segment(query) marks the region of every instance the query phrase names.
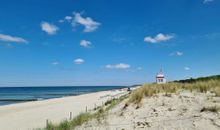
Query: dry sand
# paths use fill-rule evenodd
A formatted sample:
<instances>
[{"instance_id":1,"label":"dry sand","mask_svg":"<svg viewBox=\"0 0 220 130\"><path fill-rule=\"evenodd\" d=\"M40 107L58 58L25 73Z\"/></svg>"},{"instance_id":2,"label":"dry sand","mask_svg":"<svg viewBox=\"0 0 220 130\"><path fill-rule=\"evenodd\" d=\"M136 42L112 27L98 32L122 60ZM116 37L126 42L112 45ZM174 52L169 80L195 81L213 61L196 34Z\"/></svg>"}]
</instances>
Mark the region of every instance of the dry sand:
<instances>
[{"instance_id":1,"label":"dry sand","mask_svg":"<svg viewBox=\"0 0 220 130\"><path fill-rule=\"evenodd\" d=\"M137 105L130 105L125 109L123 109L126 101L121 103L110 111L108 113L105 118L101 122L94 119L94 120L88 122L77 128L77 130L137 130L141 129L148 130L220 130L220 112L213 112L207 111L201 112L201 109L205 107L216 106L220 107L220 97L216 97L211 93L203 93L183 91L177 94L159 94L153 97L149 97L144 99L141 104L140 108L137 108Z\"/></svg>"},{"instance_id":2,"label":"dry sand","mask_svg":"<svg viewBox=\"0 0 220 130\"><path fill-rule=\"evenodd\" d=\"M4 106L0 106L0 130L31 130L35 128L44 128L46 124L46 120L52 121L54 123L58 123L62 121L62 120L69 119L70 117L70 112L72 112L72 117L74 117L81 113L86 111L86 107L90 110L94 109L95 105L98 106L110 99L110 98L119 96L124 94L127 93L125 89L123 90L119 90L105 91L87 94L76 96L67 97L54 99L39 101L30 102L17 104L8 105Z\"/></svg>"}]
</instances>

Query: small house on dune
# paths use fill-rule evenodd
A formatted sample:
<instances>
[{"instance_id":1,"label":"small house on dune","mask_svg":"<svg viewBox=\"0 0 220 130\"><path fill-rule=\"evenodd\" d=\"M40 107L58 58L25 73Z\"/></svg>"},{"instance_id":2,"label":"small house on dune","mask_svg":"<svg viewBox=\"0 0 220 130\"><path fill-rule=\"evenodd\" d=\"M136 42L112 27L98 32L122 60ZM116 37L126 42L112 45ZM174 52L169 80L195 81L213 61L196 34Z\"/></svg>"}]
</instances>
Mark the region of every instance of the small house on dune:
<instances>
[{"instance_id":1,"label":"small house on dune","mask_svg":"<svg viewBox=\"0 0 220 130\"><path fill-rule=\"evenodd\" d=\"M156 82L157 84L161 84L166 83L165 75L163 73L162 68L158 74L157 72L156 78Z\"/></svg>"}]
</instances>

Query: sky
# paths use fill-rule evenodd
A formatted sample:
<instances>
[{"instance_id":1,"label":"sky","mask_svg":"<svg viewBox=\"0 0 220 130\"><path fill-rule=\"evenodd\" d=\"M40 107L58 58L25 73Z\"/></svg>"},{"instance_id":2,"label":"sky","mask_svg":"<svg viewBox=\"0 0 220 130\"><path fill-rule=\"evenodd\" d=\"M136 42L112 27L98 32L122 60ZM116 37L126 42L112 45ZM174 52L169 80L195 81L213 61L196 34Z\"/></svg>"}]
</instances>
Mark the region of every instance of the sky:
<instances>
[{"instance_id":1,"label":"sky","mask_svg":"<svg viewBox=\"0 0 220 130\"><path fill-rule=\"evenodd\" d=\"M162 69L168 81L220 74L220 0L214 0L125 0L43 0L32 1L28 0L1 0L0 5L0 86L63 86L118 85L129 85L146 83L155 81L155 75Z\"/></svg>"}]
</instances>

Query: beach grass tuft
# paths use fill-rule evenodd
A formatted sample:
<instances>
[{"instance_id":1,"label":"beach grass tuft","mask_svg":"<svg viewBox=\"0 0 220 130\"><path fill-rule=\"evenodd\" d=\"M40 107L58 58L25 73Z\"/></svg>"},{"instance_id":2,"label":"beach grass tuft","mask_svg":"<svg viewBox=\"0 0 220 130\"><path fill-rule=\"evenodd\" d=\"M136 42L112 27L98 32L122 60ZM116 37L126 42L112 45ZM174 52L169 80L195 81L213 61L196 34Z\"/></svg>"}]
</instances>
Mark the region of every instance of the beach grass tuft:
<instances>
[{"instance_id":1,"label":"beach grass tuft","mask_svg":"<svg viewBox=\"0 0 220 130\"><path fill-rule=\"evenodd\" d=\"M133 91L128 95L122 96L119 98L115 98L104 103L104 105L102 106L97 107L97 108L94 113L83 113L71 120L66 120L58 124L54 124L50 123L47 126L44 130L72 130L76 128L78 126L82 125L82 124L94 119L98 121L100 121L105 118L105 117L109 110L113 108L123 100L128 98L128 101L127 101L122 109L125 109L132 103L137 105L136 109L140 108L143 98L148 97L157 96L157 94L162 93L167 97L171 97L173 92L174 93L178 93L180 91L184 90L195 91L205 93L208 91L215 93L216 96L220 96L220 78L201 78L203 79L195 80L197 79L192 79L184 81L184 80L166 83L167 84L154 84L156 83L150 84L145 84L141 87ZM205 107L201 109L201 112L209 111L212 112L219 112L220 108L215 106L211 107Z\"/></svg>"},{"instance_id":2,"label":"beach grass tuft","mask_svg":"<svg viewBox=\"0 0 220 130\"><path fill-rule=\"evenodd\" d=\"M45 129L42 130L71 130L78 126L79 126L88 121L92 118L92 115L88 113L82 113L80 114L72 120L68 121L70 120L65 120L58 124L48 123Z\"/></svg>"},{"instance_id":3,"label":"beach grass tuft","mask_svg":"<svg viewBox=\"0 0 220 130\"><path fill-rule=\"evenodd\" d=\"M219 77L218 79L207 78L206 80L193 80L193 82L182 82L184 81L179 82L175 81L176 82L171 82L164 84L145 84L141 87L131 93L128 101L127 104L133 103L134 104L140 104L143 98L146 97L150 97L155 95L156 94L161 93L165 93L165 95L169 95L172 93L176 93L179 91L183 90L196 91L204 93L208 92L206 91L214 92L216 96L220 96L220 81Z\"/></svg>"},{"instance_id":4,"label":"beach grass tuft","mask_svg":"<svg viewBox=\"0 0 220 130\"><path fill-rule=\"evenodd\" d=\"M106 102L104 106L98 107L97 108L95 113L87 113L89 112L79 114L78 116L71 120L65 120L58 124L54 124L50 122L48 124L43 130L74 130L77 126L81 126L84 123L88 122L90 120L95 119L100 122L101 120L105 118L105 116L109 110L116 106L118 104L123 100L127 98L128 96L125 95L118 98L115 98Z\"/></svg>"}]
</instances>

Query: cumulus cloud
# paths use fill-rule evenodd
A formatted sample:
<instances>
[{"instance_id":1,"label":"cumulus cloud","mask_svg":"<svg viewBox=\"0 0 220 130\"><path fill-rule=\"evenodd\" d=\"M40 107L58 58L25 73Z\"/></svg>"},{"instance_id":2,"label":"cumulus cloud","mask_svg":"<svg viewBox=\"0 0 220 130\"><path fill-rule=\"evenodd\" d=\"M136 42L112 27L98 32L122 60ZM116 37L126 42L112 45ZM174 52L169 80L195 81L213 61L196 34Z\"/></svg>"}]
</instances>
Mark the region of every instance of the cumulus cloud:
<instances>
[{"instance_id":1,"label":"cumulus cloud","mask_svg":"<svg viewBox=\"0 0 220 130\"><path fill-rule=\"evenodd\" d=\"M184 70L190 70L190 68L188 67L184 67Z\"/></svg>"},{"instance_id":2,"label":"cumulus cloud","mask_svg":"<svg viewBox=\"0 0 220 130\"><path fill-rule=\"evenodd\" d=\"M92 18L88 17L82 17L80 13L74 13L74 18L72 22L72 24L74 27L78 25L80 25L84 26L84 30L82 31L87 32L92 32L96 30L100 25L100 23L93 20Z\"/></svg>"},{"instance_id":3,"label":"cumulus cloud","mask_svg":"<svg viewBox=\"0 0 220 130\"><path fill-rule=\"evenodd\" d=\"M118 64L109 64L105 66L105 68L110 69L127 69L131 67L129 64L120 63Z\"/></svg>"},{"instance_id":4,"label":"cumulus cloud","mask_svg":"<svg viewBox=\"0 0 220 130\"><path fill-rule=\"evenodd\" d=\"M144 40L145 42L154 43L164 42L169 40L175 37L173 36L175 35L164 34L160 33L158 34L154 37L150 36L145 37Z\"/></svg>"},{"instance_id":5,"label":"cumulus cloud","mask_svg":"<svg viewBox=\"0 0 220 130\"><path fill-rule=\"evenodd\" d=\"M93 44L89 41L85 40L81 40L80 42L80 46L87 48L91 46Z\"/></svg>"},{"instance_id":6,"label":"cumulus cloud","mask_svg":"<svg viewBox=\"0 0 220 130\"><path fill-rule=\"evenodd\" d=\"M83 59L79 58L77 59L75 59L74 62L76 64L81 64L85 62Z\"/></svg>"},{"instance_id":7,"label":"cumulus cloud","mask_svg":"<svg viewBox=\"0 0 220 130\"><path fill-rule=\"evenodd\" d=\"M42 22L41 25L41 29L50 35L52 35L56 34L59 29L58 27L54 25L47 22Z\"/></svg>"},{"instance_id":8,"label":"cumulus cloud","mask_svg":"<svg viewBox=\"0 0 220 130\"><path fill-rule=\"evenodd\" d=\"M182 56L183 54L183 52L177 51L169 54L171 55L169 56Z\"/></svg>"},{"instance_id":9,"label":"cumulus cloud","mask_svg":"<svg viewBox=\"0 0 220 130\"><path fill-rule=\"evenodd\" d=\"M203 3L206 4L214 1L215 0L204 0Z\"/></svg>"},{"instance_id":10,"label":"cumulus cloud","mask_svg":"<svg viewBox=\"0 0 220 130\"><path fill-rule=\"evenodd\" d=\"M56 65L61 64L57 61L53 62L52 61L52 65Z\"/></svg>"},{"instance_id":11,"label":"cumulus cloud","mask_svg":"<svg viewBox=\"0 0 220 130\"><path fill-rule=\"evenodd\" d=\"M27 45L28 41L23 38L9 35L4 34L0 34L0 39L1 41L10 42L22 43L26 43Z\"/></svg>"}]
</instances>

